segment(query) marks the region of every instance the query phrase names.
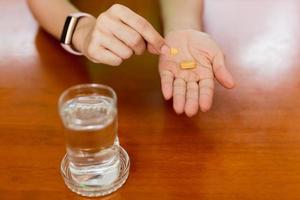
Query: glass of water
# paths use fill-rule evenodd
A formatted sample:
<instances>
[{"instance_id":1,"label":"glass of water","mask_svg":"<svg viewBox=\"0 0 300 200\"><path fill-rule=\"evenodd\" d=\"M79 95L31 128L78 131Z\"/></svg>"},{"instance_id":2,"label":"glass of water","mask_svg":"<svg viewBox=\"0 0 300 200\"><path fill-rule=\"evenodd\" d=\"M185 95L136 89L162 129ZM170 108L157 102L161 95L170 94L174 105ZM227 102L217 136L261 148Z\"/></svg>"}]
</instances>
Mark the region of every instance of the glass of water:
<instances>
[{"instance_id":1,"label":"glass of water","mask_svg":"<svg viewBox=\"0 0 300 200\"><path fill-rule=\"evenodd\" d=\"M117 116L117 96L113 89L107 86L98 84L82 84L70 88L63 92L59 99L59 113L65 128L65 135L67 146L67 152L61 163L61 172L66 184L72 191L84 196L93 197L106 195L115 191L124 184L128 176L130 163L128 155L124 149L119 144L117 133L118 129Z\"/></svg>"}]
</instances>

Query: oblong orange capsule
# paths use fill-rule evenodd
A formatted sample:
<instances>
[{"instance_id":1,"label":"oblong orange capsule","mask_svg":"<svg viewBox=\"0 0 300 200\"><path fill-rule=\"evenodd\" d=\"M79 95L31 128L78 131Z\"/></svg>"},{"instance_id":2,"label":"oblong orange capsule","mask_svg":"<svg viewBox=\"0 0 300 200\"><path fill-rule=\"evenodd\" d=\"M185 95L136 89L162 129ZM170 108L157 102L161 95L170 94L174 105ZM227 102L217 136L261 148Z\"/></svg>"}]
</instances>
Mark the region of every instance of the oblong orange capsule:
<instances>
[{"instance_id":1,"label":"oblong orange capsule","mask_svg":"<svg viewBox=\"0 0 300 200\"><path fill-rule=\"evenodd\" d=\"M184 61L180 63L181 68L184 69L192 69L196 68L197 65L196 62L192 61Z\"/></svg>"}]
</instances>

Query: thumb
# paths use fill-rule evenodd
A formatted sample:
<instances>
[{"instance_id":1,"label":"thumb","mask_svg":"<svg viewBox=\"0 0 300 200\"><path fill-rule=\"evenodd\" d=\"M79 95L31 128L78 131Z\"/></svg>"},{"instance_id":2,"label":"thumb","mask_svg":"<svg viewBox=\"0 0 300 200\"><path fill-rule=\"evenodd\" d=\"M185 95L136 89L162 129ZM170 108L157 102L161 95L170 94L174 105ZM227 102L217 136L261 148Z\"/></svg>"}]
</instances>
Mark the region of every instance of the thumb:
<instances>
[{"instance_id":1,"label":"thumb","mask_svg":"<svg viewBox=\"0 0 300 200\"><path fill-rule=\"evenodd\" d=\"M221 51L219 51L216 55L213 60L213 71L216 78L219 83L225 87L231 89L229 88L233 88L235 85L232 75L229 72L226 67L224 57Z\"/></svg>"}]
</instances>

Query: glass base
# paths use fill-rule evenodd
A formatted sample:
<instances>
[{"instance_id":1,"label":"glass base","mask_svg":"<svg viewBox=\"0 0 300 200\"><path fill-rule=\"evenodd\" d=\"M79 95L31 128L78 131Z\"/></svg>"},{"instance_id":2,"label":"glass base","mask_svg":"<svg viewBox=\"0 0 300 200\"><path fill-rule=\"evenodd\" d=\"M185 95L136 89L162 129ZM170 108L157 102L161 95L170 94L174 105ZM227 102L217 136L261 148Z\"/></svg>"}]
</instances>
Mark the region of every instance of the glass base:
<instances>
[{"instance_id":1,"label":"glass base","mask_svg":"<svg viewBox=\"0 0 300 200\"><path fill-rule=\"evenodd\" d=\"M119 154L118 158L114 163L110 169L105 170L100 174L93 176L93 180L91 180L92 184L79 183L72 175L70 168L70 162L68 159L67 153L64 157L61 163L61 173L63 177L65 183L69 189L78 194L83 196L90 197L95 197L107 195L115 191L121 187L125 182L128 176L129 172L130 164L129 157L126 151L119 145ZM113 180L110 180L113 174Z\"/></svg>"}]
</instances>

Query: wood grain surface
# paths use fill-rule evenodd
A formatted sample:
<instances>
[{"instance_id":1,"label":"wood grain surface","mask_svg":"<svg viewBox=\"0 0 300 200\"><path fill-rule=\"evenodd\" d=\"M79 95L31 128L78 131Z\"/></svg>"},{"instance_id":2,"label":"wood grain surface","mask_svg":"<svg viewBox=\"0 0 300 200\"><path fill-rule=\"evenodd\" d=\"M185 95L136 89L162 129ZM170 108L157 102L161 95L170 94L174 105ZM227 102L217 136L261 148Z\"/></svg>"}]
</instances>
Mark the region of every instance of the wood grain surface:
<instances>
[{"instance_id":1,"label":"wood grain surface","mask_svg":"<svg viewBox=\"0 0 300 200\"><path fill-rule=\"evenodd\" d=\"M72 85L91 82L107 84L114 88L118 95L119 121L119 135L122 146L128 151L131 159L130 176L124 187L111 195L98 199L125 200L183 200L295 200L300 199L300 31L300 0L206 0L205 5L205 30L211 34L222 47L226 55L228 66L237 81L236 89L229 91L217 86L213 109L207 113L199 113L194 119L176 115L172 108L172 102L164 102L160 89L160 82L157 70L157 58L147 54L127 61L119 67L111 67L93 64L82 58L72 56L62 50L58 42L41 30L30 13L24 0L0 0L0 192L0 199L31 199L87 199L70 192L64 184L60 174L60 162L65 152L65 145L62 132L63 128L57 112L57 100L62 91ZM89 1L75 1L79 7L96 15L116 2L123 3L148 19L160 30L159 9L157 1Z\"/></svg>"}]
</instances>

